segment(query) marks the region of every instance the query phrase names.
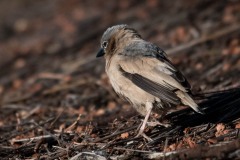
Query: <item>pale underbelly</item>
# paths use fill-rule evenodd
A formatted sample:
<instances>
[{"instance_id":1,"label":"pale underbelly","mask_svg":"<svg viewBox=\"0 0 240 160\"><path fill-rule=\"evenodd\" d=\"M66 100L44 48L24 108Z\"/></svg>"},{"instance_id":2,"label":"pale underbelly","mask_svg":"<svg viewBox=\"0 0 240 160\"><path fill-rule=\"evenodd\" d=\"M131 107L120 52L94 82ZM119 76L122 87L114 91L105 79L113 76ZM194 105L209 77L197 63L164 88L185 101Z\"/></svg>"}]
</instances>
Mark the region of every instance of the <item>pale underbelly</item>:
<instances>
[{"instance_id":1,"label":"pale underbelly","mask_svg":"<svg viewBox=\"0 0 240 160\"><path fill-rule=\"evenodd\" d=\"M116 92L117 93L121 96L128 100L139 113L143 115L146 115L147 111L145 105L147 101L153 103L154 103L160 99L148 93L134 84L128 79L121 75L116 75L116 73L115 72L115 76L109 76L110 82Z\"/></svg>"}]
</instances>

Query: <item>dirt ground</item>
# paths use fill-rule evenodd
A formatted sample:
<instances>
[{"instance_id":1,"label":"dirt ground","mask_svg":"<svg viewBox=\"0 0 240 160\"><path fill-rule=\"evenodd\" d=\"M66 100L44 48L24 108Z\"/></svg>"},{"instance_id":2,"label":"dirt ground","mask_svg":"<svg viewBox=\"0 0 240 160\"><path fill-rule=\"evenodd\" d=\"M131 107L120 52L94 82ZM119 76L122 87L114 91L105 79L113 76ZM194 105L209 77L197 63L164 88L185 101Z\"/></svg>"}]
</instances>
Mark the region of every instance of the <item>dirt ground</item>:
<instances>
[{"instance_id":1,"label":"dirt ground","mask_svg":"<svg viewBox=\"0 0 240 160\"><path fill-rule=\"evenodd\" d=\"M240 48L240 0L220 0L216 1L206 0L181 0L177 1L149 0L145 1L133 0L111 1L95 0L43 0L39 1L25 0L0 0L0 155L1 159L123 159L240 159ZM94 58L100 46L100 38L105 29L115 24L127 24L139 31L143 38L160 46L169 56L172 62L178 67L191 83L193 91L198 97L197 102L205 111L206 115L200 115L182 106L178 106L179 110L168 114L165 119L173 125L168 128L157 126L153 127L149 126L144 131L151 140L143 137L136 137L142 118L130 105L115 94L104 71L105 60Z\"/></svg>"}]
</instances>

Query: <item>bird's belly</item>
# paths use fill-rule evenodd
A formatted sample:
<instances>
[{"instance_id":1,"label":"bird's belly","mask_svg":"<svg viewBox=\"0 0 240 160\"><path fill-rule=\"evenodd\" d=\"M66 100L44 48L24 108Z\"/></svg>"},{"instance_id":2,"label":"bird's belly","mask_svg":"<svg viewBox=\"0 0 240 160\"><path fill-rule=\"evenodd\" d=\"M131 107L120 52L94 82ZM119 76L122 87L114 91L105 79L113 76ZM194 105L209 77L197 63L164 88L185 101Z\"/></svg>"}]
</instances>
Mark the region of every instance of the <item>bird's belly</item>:
<instances>
[{"instance_id":1,"label":"bird's belly","mask_svg":"<svg viewBox=\"0 0 240 160\"><path fill-rule=\"evenodd\" d=\"M152 103L154 103L155 100L156 102L156 97L148 93L140 88L134 84L128 79L121 75L121 73L116 73L118 72L113 73L113 72L108 74L110 81L114 89L117 93L125 98L133 104L133 106L140 114L145 115L147 112L145 106L146 102L148 101Z\"/></svg>"}]
</instances>

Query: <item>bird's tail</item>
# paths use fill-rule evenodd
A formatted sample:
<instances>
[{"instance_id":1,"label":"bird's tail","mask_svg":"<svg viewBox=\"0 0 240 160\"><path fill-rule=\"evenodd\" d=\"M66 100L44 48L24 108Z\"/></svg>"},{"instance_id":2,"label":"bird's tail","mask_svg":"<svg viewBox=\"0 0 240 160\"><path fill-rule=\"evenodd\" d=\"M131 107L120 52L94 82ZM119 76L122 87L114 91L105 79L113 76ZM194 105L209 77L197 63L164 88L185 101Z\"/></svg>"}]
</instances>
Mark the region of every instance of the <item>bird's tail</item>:
<instances>
[{"instance_id":1,"label":"bird's tail","mask_svg":"<svg viewBox=\"0 0 240 160\"><path fill-rule=\"evenodd\" d=\"M204 93L198 94L194 94L193 97L198 103L199 108L195 106L194 105L195 108L204 110L205 114L204 115L196 114L193 116L190 108L183 109L175 112L169 113L169 114L165 116L165 118L170 120L173 124L184 126L193 126L205 123L209 123L230 122L239 118L240 112L240 87L236 88L213 92ZM183 100L186 103L190 104L189 101Z\"/></svg>"},{"instance_id":2,"label":"bird's tail","mask_svg":"<svg viewBox=\"0 0 240 160\"><path fill-rule=\"evenodd\" d=\"M198 105L192 98L193 97L189 97L191 96L187 93L179 90L180 91L177 91L175 92L177 96L181 99L181 102L185 105L190 106L192 109L201 114L204 114L204 112L200 109Z\"/></svg>"}]
</instances>

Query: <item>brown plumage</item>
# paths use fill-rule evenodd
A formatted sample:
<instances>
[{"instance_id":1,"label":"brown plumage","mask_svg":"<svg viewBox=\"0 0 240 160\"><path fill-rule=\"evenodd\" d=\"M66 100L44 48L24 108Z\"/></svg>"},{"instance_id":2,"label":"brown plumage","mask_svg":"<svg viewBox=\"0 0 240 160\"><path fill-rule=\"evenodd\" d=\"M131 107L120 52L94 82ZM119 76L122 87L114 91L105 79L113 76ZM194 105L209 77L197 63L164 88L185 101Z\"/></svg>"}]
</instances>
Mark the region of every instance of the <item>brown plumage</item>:
<instances>
[{"instance_id":1,"label":"brown plumage","mask_svg":"<svg viewBox=\"0 0 240 160\"><path fill-rule=\"evenodd\" d=\"M133 29L126 25L117 25L107 29L104 33L101 40L101 46L102 48L97 55L97 57L104 56L106 60L105 70L115 91L120 95L128 100L138 112L145 116L147 120L151 110L160 114L179 104L183 104L189 106L197 112L201 113L197 105L191 97L191 88L185 77L181 74L167 58L166 53L157 46L142 39L140 35Z\"/></svg>"}]
</instances>

